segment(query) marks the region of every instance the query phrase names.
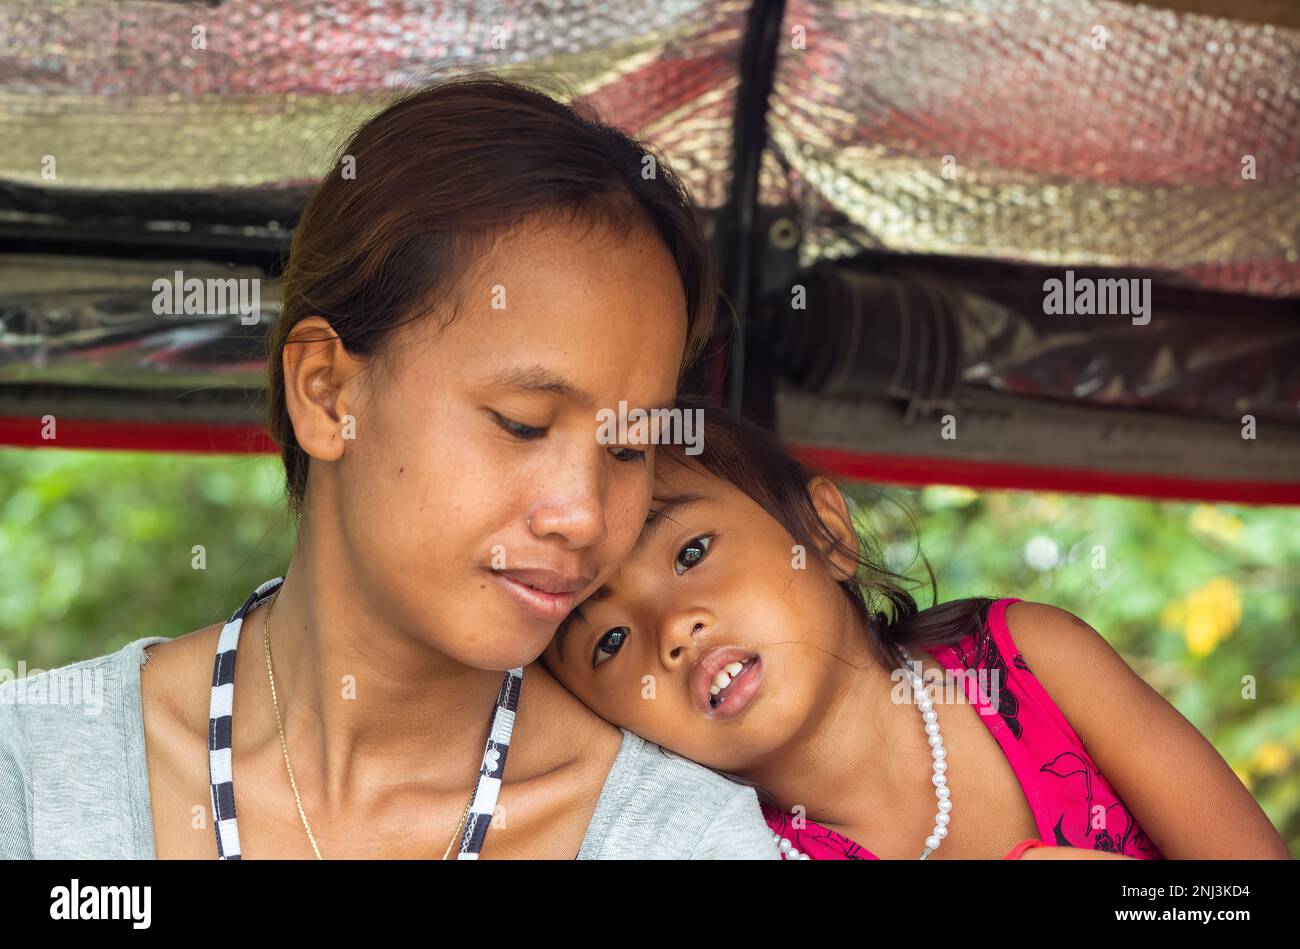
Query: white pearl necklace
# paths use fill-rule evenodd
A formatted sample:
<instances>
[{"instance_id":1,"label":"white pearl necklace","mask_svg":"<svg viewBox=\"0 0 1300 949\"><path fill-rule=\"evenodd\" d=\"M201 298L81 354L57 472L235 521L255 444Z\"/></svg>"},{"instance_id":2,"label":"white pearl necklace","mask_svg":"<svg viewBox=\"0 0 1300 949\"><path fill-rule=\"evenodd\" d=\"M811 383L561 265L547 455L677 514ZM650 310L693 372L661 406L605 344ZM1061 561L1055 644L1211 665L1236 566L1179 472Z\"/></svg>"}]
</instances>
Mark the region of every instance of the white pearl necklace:
<instances>
[{"instance_id":1,"label":"white pearl necklace","mask_svg":"<svg viewBox=\"0 0 1300 949\"><path fill-rule=\"evenodd\" d=\"M774 843L776 843L781 854L781 858L785 860L792 860L797 859L808 860L812 858L806 853L801 853L793 847L792 842L787 838L778 834L773 834Z\"/></svg>"},{"instance_id":2,"label":"white pearl necklace","mask_svg":"<svg viewBox=\"0 0 1300 949\"><path fill-rule=\"evenodd\" d=\"M900 644L898 650L905 661L905 672L909 675L915 701L922 715L932 756L932 781L938 801L938 808L932 833L926 838L924 848L918 859L927 859L948 835L948 827L952 805L950 789L947 785L946 771L947 767L946 754L935 710L931 699L925 690L922 677L911 669L913 662L912 655Z\"/></svg>"},{"instance_id":3,"label":"white pearl necklace","mask_svg":"<svg viewBox=\"0 0 1300 949\"><path fill-rule=\"evenodd\" d=\"M913 659L905 647L898 645L897 649L904 661L903 671L908 677L913 693L913 698L922 715L933 762L932 781L938 801L938 809L932 834L926 838L923 850L918 859L924 860L939 847L943 839L947 837L952 805L951 794L946 777L946 754L932 701L925 690L922 677L912 670ZM812 859L805 853L800 853L788 838L775 833L773 838L781 854L782 859Z\"/></svg>"}]
</instances>

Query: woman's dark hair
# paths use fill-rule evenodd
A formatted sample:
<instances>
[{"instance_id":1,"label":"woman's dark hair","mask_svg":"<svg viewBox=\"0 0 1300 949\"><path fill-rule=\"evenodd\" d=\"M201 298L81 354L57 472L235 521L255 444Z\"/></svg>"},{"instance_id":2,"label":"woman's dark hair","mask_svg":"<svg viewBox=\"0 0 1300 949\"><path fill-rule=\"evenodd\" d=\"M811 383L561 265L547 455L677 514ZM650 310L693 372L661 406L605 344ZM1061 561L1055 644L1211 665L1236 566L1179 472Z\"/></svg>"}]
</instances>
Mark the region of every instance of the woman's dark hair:
<instances>
[{"instance_id":1,"label":"woman's dark hair","mask_svg":"<svg viewBox=\"0 0 1300 949\"><path fill-rule=\"evenodd\" d=\"M554 79L518 82L480 73L444 79L402 97L365 122L343 145L335 165L313 192L294 231L284 276L282 312L268 335L269 430L282 452L290 510L299 517L304 506L309 458L297 442L286 404L283 352L292 328L310 315L326 318L350 354L380 354L398 326L429 314L443 300L451 301L450 312L460 312L455 290L469 267L502 235L528 217L564 214L590 225L603 224L614 235L648 231L659 236L677 264L689 314L683 372L702 350L711 331L717 300L709 249L689 191L654 149L601 122L589 109L564 105L541 87L563 85Z\"/></svg>"},{"instance_id":2,"label":"woman's dark hair","mask_svg":"<svg viewBox=\"0 0 1300 949\"><path fill-rule=\"evenodd\" d=\"M859 566L856 575L839 583L866 636L874 655L890 670L898 663L890 647L897 645L922 648L955 643L983 626L992 598L976 597L937 603L937 585L928 560L921 554L928 579L932 606L922 610L906 587L917 584L885 566L871 534L857 531L857 549L847 549L820 518L807 487L816 473L793 458L773 433L727 409L683 403L678 406L684 410L701 409L703 424L700 454L686 455L685 446L668 437L657 449L657 458L666 456L686 466L734 485L777 521L805 551L828 558L835 550L850 555Z\"/></svg>"}]
</instances>

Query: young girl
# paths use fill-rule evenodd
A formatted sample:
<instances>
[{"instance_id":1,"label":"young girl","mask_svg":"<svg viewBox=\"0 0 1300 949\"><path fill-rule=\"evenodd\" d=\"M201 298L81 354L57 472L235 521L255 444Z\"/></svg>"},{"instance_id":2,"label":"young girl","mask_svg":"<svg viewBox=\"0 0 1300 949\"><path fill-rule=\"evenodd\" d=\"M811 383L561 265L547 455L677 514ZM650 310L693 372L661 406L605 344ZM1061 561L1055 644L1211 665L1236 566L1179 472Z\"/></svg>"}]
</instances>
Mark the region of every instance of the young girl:
<instances>
[{"instance_id":1,"label":"young girl","mask_svg":"<svg viewBox=\"0 0 1300 949\"><path fill-rule=\"evenodd\" d=\"M655 503L634 552L609 581L566 618L543 658L562 682L600 715L671 750L761 788L765 817L787 859L979 858L1026 854L1031 858L1104 853L1139 858L1288 857L1285 846L1255 801L1208 742L1125 664L1095 630L1065 610L1013 598L956 600L920 612L893 574L863 559L844 496L828 479L808 473L765 431L712 408L704 411L703 452L693 456L668 443L658 448Z\"/></svg>"}]
</instances>

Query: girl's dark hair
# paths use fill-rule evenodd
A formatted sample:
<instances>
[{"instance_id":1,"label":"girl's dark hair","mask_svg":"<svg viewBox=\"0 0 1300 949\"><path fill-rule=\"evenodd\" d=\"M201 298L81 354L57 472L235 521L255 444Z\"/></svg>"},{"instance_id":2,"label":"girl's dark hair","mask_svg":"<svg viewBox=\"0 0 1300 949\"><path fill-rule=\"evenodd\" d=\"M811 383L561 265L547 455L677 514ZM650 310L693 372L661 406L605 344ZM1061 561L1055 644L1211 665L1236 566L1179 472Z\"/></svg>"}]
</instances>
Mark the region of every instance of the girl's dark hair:
<instances>
[{"instance_id":1,"label":"girl's dark hair","mask_svg":"<svg viewBox=\"0 0 1300 949\"><path fill-rule=\"evenodd\" d=\"M916 582L885 567L874 539L867 531L857 531L857 549L847 549L819 517L807 486L816 473L791 456L773 433L727 409L680 403L682 410L701 409L703 424L700 454L686 455L686 446L665 438L656 453L734 485L777 521L809 555L827 558L836 550L851 555L858 565L857 575L838 583L859 621L874 655L888 668L896 666L892 645L922 648L954 643L983 627L992 597L972 597L938 604L935 576L923 553L932 606L921 610L908 589Z\"/></svg>"},{"instance_id":2,"label":"girl's dark hair","mask_svg":"<svg viewBox=\"0 0 1300 949\"><path fill-rule=\"evenodd\" d=\"M656 150L599 121L591 110L564 105L541 87L562 87L561 81L536 79L529 84L480 73L441 80L402 97L365 122L342 147L335 165L313 192L294 231L284 277L282 312L268 335L269 430L282 452L290 510L300 517L305 499L309 458L296 441L286 402L283 353L291 329L309 315L325 317L350 354L380 354L397 327L428 314L446 299L452 314L460 312L455 290L470 266L501 236L530 216L567 213L589 225L602 224L614 235L648 231L659 236L677 264L686 299L688 324L683 372L699 354L709 337L717 304L716 287L707 244L689 191Z\"/></svg>"}]
</instances>

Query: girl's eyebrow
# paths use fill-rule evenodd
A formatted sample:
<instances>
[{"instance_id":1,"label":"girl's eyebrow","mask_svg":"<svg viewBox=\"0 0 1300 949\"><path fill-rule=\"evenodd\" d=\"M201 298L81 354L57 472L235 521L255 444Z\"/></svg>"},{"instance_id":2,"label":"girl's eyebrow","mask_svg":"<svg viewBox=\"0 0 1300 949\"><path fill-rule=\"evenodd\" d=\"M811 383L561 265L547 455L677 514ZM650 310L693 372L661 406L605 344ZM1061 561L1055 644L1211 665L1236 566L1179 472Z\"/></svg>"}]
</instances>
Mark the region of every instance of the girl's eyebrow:
<instances>
[{"instance_id":1,"label":"girl's eyebrow","mask_svg":"<svg viewBox=\"0 0 1300 949\"><path fill-rule=\"evenodd\" d=\"M661 529L669 523L675 523L672 517L673 512L679 515L686 509L707 499L700 495L688 494L671 497L657 497L653 499L660 506L650 510L637 543L641 544L647 542Z\"/></svg>"},{"instance_id":2,"label":"girl's eyebrow","mask_svg":"<svg viewBox=\"0 0 1300 949\"><path fill-rule=\"evenodd\" d=\"M557 628L555 635L556 648L562 662L564 662L566 638L571 628L575 616L579 619L585 620L579 604L574 607ZM583 603L595 600L601 600L610 596L612 592L607 582L586 598Z\"/></svg>"}]
</instances>

